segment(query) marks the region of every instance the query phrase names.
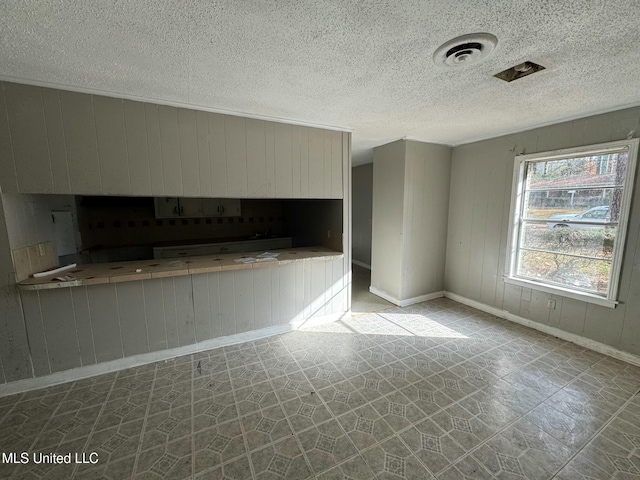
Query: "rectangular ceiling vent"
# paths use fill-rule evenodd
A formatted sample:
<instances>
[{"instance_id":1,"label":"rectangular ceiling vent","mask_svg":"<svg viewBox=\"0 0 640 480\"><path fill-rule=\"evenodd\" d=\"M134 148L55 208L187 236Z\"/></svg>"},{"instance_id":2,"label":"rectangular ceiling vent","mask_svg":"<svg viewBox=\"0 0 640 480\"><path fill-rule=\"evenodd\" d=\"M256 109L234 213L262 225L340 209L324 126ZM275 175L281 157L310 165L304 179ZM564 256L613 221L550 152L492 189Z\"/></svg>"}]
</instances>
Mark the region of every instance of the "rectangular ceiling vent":
<instances>
[{"instance_id":1,"label":"rectangular ceiling vent","mask_svg":"<svg viewBox=\"0 0 640 480\"><path fill-rule=\"evenodd\" d=\"M545 69L545 67L529 61L524 62L494 75L497 78L509 82L522 78L537 72Z\"/></svg>"}]
</instances>

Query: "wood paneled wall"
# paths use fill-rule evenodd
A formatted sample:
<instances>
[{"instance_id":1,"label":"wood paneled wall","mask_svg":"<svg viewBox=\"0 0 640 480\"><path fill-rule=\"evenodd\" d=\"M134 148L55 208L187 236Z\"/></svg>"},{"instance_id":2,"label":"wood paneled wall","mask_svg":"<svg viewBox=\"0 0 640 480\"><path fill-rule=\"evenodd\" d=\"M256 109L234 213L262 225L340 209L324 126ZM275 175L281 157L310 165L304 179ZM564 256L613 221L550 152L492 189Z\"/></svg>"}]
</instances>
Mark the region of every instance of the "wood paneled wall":
<instances>
[{"instance_id":1,"label":"wood paneled wall","mask_svg":"<svg viewBox=\"0 0 640 480\"><path fill-rule=\"evenodd\" d=\"M558 124L520 133L455 147L453 151L446 262L445 290L534 321L594 340L634 354L640 354L640 243L640 168L637 172L618 295L620 304L614 309L504 283L509 213L515 155L534 153L624 139L630 134L637 137L640 130L640 108L633 108ZM556 299L556 310L549 310L546 303L550 299Z\"/></svg>"},{"instance_id":2,"label":"wood paneled wall","mask_svg":"<svg viewBox=\"0 0 640 480\"><path fill-rule=\"evenodd\" d=\"M259 198L344 198L343 181L344 141L342 132L113 98L4 82L0 82L0 184L4 193L58 193L112 195Z\"/></svg>"},{"instance_id":3,"label":"wood paneled wall","mask_svg":"<svg viewBox=\"0 0 640 480\"><path fill-rule=\"evenodd\" d=\"M287 324L299 324L308 319L341 314L347 309L347 278L343 269L343 258L329 259L306 259L273 267L257 266L250 269L82 287L21 292L27 332L31 347L34 377L140 354L193 344L207 340Z\"/></svg>"}]
</instances>

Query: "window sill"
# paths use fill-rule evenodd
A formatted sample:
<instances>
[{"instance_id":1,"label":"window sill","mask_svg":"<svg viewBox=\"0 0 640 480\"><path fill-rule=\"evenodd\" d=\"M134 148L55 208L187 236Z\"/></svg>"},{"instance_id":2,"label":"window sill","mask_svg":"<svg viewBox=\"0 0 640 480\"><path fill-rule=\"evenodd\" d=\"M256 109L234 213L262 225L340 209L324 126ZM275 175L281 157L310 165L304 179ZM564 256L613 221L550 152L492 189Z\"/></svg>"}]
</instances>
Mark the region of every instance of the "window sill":
<instances>
[{"instance_id":1,"label":"window sill","mask_svg":"<svg viewBox=\"0 0 640 480\"><path fill-rule=\"evenodd\" d=\"M614 309L619 302L587 293L578 292L560 287L552 286L529 280L504 276L503 278L505 283L527 288L577 300L598 305Z\"/></svg>"}]
</instances>

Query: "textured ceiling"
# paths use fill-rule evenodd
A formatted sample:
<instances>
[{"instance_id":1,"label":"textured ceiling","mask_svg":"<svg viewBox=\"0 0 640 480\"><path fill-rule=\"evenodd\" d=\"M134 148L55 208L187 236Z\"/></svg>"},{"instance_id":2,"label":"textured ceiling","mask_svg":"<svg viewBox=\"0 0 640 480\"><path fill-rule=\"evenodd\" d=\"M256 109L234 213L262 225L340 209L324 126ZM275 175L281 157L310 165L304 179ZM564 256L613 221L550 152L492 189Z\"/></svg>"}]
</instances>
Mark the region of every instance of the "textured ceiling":
<instances>
[{"instance_id":1,"label":"textured ceiling","mask_svg":"<svg viewBox=\"0 0 640 480\"><path fill-rule=\"evenodd\" d=\"M130 96L353 129L354 164L368 161L372 147L403 137L439 143L456 144L587 114L640 103L640 0L398 0L376 1L278 0L246 1L52 0L27 1L1 0L0 5L0 78ZM482 63L447 69L433 65L432 56L436 48L453 37L474 32L490 32L498 38L498 48ZM507 85L491 75L528 59L547 67L544 71Z\"/></svg>"}]
</instances>

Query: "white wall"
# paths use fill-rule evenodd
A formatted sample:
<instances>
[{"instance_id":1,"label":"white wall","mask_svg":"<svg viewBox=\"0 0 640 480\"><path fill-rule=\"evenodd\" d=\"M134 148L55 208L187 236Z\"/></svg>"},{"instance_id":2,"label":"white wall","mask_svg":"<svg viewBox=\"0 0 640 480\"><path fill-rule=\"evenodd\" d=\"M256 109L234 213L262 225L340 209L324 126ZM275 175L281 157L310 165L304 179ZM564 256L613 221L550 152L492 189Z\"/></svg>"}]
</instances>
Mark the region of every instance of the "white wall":
<instances>
[{"instance_id":1,"label":"white wall","mask_svg":"<svg viewBox=\"0 0 640 480\"><path fill-rule=\"evenodd\" d=\"M447 233L451 147L412 141L407 141L405 181L405 230L402 279L402 299L408 299L431 293L443 291L444 283L445 258Z\"/></svg>"},{"instance_id":2,"label":"white wall","mask_svg":"<svg viewBox=\"0 0 640 480\"><path fill-rule=\"evenodd\" d=\"M412 141L401 140L374 149L372 281L371 286L398 301L405 301L443 290L444 278L451 147Z\"/></svg>"},{"instance_id":3,"label":"white wall","mask_svg":"<svg viewBox=\"0 0 640 480\"><path fill-rule=\"evenodd\" d=\"M640 120L640 108L633 108L558 124L529 131L456 147L453 151L446 260L445 289L462 296L534 321L594 340L634 354L640 354L640 202L640 168L637 173L619 291L620 305L612 309L504 283L508 221L515 154L534 153L624 139L632 132L638 137ZM556 310L547 309L547 299L556 299Z\"/></svg>"},{"instance_id":4,"label":"white wall","mask_svg":"<svg viewBox=\"0 0 640 480\"><path fill-rule=\"evenodd\" d=\"M373 191L373 163L352 168L352 226L353 230L352 247L352 255L354 260L366 265L371 265L372 231L372 213Z\"/></svg>"},{"instance_id":5,"label":"white wall","mask_svg":"<svg viewBox=\"0 0 640 480\"><path fill-rule=\"evenodd\" d=\"M384 292L396 298L400 298L401 292L401 272L403 245L403 224L404 207L403 202L405 174L405 159L406 145L404 141L397 141L374 149L372 236L371 286Z\"/></svg>"}]
</instances>

